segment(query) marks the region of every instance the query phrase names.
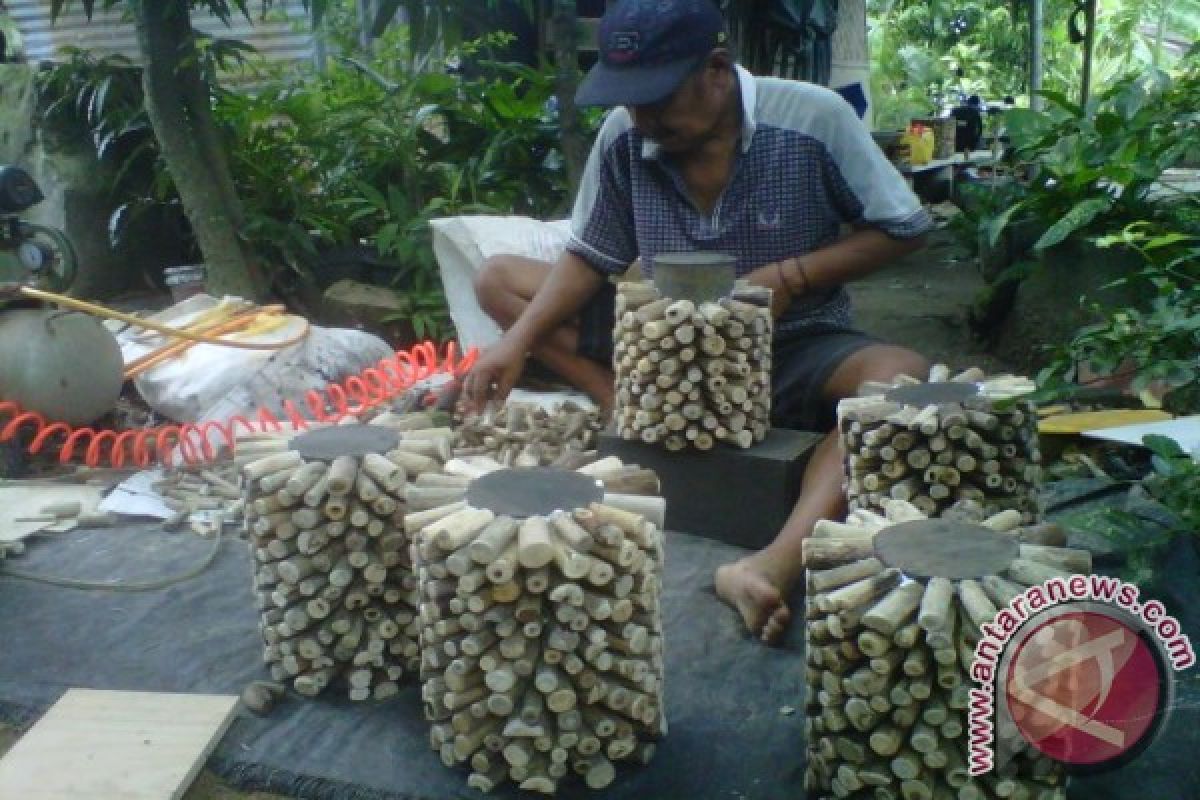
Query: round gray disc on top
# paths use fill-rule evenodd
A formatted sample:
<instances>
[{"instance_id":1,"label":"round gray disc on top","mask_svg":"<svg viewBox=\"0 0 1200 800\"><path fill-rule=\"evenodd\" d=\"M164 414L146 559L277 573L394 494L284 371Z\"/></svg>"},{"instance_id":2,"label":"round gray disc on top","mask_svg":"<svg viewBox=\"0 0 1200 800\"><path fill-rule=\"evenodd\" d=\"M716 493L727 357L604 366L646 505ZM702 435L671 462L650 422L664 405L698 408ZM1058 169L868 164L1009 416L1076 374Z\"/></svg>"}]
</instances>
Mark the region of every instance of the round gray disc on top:
<instances>
[{"instance_id":1,"label":"round gray disc on top","mask_svg":"<svg viewBox=\"0 0 1200 800\"><path fill-rule=\"evenodd\" d=\"M974 383L958 382L937 382L906 385L894 388L884 394L885 401L914 406L922 406L961 403L978 395L980 387Z\"/></svg>"},{"instance_id":2,"label":"round gray disc on top","mask_svg":"<svg viewBox=\"0 0 1200 800\"><path fill-rule=\"evenodd\" d=\"M659 253L652 260L651 279L661 296L675 300L687 299L696 302L713 302L730 295L734 288L736 277L736 257L722 253L701 251L691 252Z\"/></svg>"},{"instance_id":3,"label":"round gray disc on top","mask_svg":"<svg viewBox=\"0 0 1200 800\"><path fill-rule=\"evenodd\" d=\"M893 567L912 577L941 577L954 580L980 577L1003 572L1019 554L1019 545L1016 538L979 525L943 519L928 519L898 523L882 530L873 538L876 555L887 567Z\"/></svg>"},{"instance_id":4,"label":"round gray disc on top","mask_svg":"<svg viewBox=\"0 0 1200 800\"><path fill-rule=\"evenodd\" d=\"M336 425L307 432L289 440L289 449L296 451L306 460L330 461L341 456L361 457L367 454L382 454L396 448L399 442L399 433L384 426L361 425Z\"/></svg>"},{"instance_id":5,"label":"round gray disc on top","mask_svg":"<svg viewBox=\"0 0 1200 800\"><path fill-rule=\"evenodd\" d=\"M497 516L504 515L516 518L548 515L557 510L570 511L602 500L604 492L600 481L573 471L541 467L499 469L473 480L469 485L465 500L470 507L492 510Z\"/></svg>"}]
</instances>

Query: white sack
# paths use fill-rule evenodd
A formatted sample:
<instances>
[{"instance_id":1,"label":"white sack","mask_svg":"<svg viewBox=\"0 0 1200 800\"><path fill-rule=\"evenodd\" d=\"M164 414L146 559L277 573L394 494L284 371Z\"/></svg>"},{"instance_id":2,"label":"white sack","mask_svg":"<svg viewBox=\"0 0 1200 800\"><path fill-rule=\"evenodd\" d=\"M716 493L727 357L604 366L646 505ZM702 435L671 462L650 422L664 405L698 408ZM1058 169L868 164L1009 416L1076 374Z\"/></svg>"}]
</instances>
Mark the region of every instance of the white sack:
<instances>
[{"instance_id":1,"label":"white sack","mask_svg":"<svg viewBox=\"0 0 1200 800\"><path fill-rule=\"evenodd\" d=\"M264 406L280 416L284 400L290 399L308 415L304 397L307 391L324 387L332 381L339 381L394 354L393 349L377 336L357 330L311 327L304 341L280 350L252 350L200 344L140 375L134 385L151 408L178 423L227 418L236 414L247 415ZM153 316L153 320L181 328L204 311L217 305L217 298L199 294ZM118 336L125 364L167 342L164 336L133 328ZM253 337L254 342L278 342L292 338L303 329L303 320L293 316L281 328Z\"/></svg>"},{"instance_id":2,"label":"white sack","mask_svg":"<svg viewBox=\"0 0 1200 800\"><path fill-rule=\"evenodd\" d=\"M475 297L473 282L485 259L500 254L516 255L553 262L561 255L569 238L570 228L569 220L546 222L522 216L486 216L481 215L443 218L431 220L434 250L451 316L464 351L472 347L483 349L497 341L501 334L499 327L480 308Z\"/></svg>"}]
</instances>

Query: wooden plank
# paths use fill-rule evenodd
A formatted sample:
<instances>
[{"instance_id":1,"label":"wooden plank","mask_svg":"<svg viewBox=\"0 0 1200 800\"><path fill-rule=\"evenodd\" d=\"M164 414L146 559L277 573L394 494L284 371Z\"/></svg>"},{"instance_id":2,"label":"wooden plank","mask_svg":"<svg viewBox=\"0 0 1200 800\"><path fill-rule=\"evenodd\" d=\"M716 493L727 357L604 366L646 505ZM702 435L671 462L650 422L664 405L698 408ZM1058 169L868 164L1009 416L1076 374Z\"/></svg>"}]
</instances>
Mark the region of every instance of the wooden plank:
<instances>
[{"instance_id":1,"label":"wooden plank","mask_svg":"<svg viewBox=\"0 0 1200 800\"><path fill-rule=\"evenodd\" d=\"M53 525L53 519L38 519L42 516L42 509L52 504L79 502L83 513L94 512L104 493L104 488L95 486L63 484L59 485L34 482L12 482L0 487L0 541L16 541Z\"/></svg>"},{"instance_id":2,"label":"wooden plank","mask_svg":"<svg viewBox=\"0 0 1200 800\"><path fill-rule=\"evenodd\" d=\"M173 800L181 797L233 719L238 703L236 696L110 691L70 689L12 748L0 762L0 798L22 798L26 800L77 800L81 798L107 798L111 800Z\"/></svg>"}]
</instances>

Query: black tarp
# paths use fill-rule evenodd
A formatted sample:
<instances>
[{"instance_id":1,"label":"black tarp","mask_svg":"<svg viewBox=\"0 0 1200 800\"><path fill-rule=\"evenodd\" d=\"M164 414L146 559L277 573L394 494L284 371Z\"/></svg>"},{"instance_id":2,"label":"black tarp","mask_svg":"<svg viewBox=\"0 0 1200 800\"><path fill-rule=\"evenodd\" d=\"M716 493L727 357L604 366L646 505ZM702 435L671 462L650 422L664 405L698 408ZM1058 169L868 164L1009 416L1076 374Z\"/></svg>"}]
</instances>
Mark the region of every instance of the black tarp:
<instances>
[{"instance_id":1,"label":"black tarp","mask_svg":"<svg viewBox=\"0 0 1200 800\"><path fill-rule=\"evenodd\" d=\"M153 691L238 693L249 681L265 677L251 589L251 558L245 541L225 540L213 565L199 577L159 591L136 593L82 591L51 587L0 575L0 714L16 724L29 724L70 687ZM650 767L622 772L615 785L602 793L590 793L570 782L562 796L795 800L804 796L803 655L797 630L785 648L766 648L743 634L733 615L710 591L713 568L742 554L737 548L686 535L669 534L664 600L669 732ZM290 697L267 718L241 717L224 737L208 765L241 788L271 790L310 799L479 797L465 788L465 773L446 769L430 748L415 686L386 703L351 704L332 692L314 701ZM26 570L88 579L143 578L183 572L202 560L211 543L186 534L169 534L144 526L58 535L37 540L13 565ZM1189 800L1200 796L1200 686L1193 671L1179 680L1174 707L1163 734L1143 757L1118 772L1071 782L1071 800ZM1159 596L1199 642L1200 567L1190 542L1183 541L1168 565L1167 593Z\"/></svg>"}]
</instances>

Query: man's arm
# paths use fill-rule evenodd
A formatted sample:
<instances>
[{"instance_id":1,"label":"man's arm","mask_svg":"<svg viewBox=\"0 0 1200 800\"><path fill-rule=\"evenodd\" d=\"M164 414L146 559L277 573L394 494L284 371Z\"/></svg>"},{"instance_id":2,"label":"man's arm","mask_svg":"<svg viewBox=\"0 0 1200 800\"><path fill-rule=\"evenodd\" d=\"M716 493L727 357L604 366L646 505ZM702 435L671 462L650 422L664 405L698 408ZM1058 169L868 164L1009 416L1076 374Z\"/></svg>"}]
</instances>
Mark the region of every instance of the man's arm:
<instances>
[{"instance_id":1,"label":"man's arm","mask_svg":"<svg viewBox=\"0 0 1200 800\"><path fill-rule=\"evenodd\" d=\"M577 255L569 251L564 251L529 305L500 341L485 352L464 380L463 399L467 410L478 413L490 402L502 404L519 377L529 353L538 341L576 314L601 286L605 278Z\"/></svg>"},{"instance_id":2,"label":"man's arm","mask_svg":"<svg viewBox=\"0 0 1200 800\"><path fill-rule=\"evenodd\" d=\"M793 257L759 267L745 276L750 282L773 289L772 311L776 318L791 306L793 300L809 292L841 285L866 277L892 261L925 247L925 237L898 238L873 228L861 228L850 235L826 247L801 256Z\"/></svg>"}]
</instances>

